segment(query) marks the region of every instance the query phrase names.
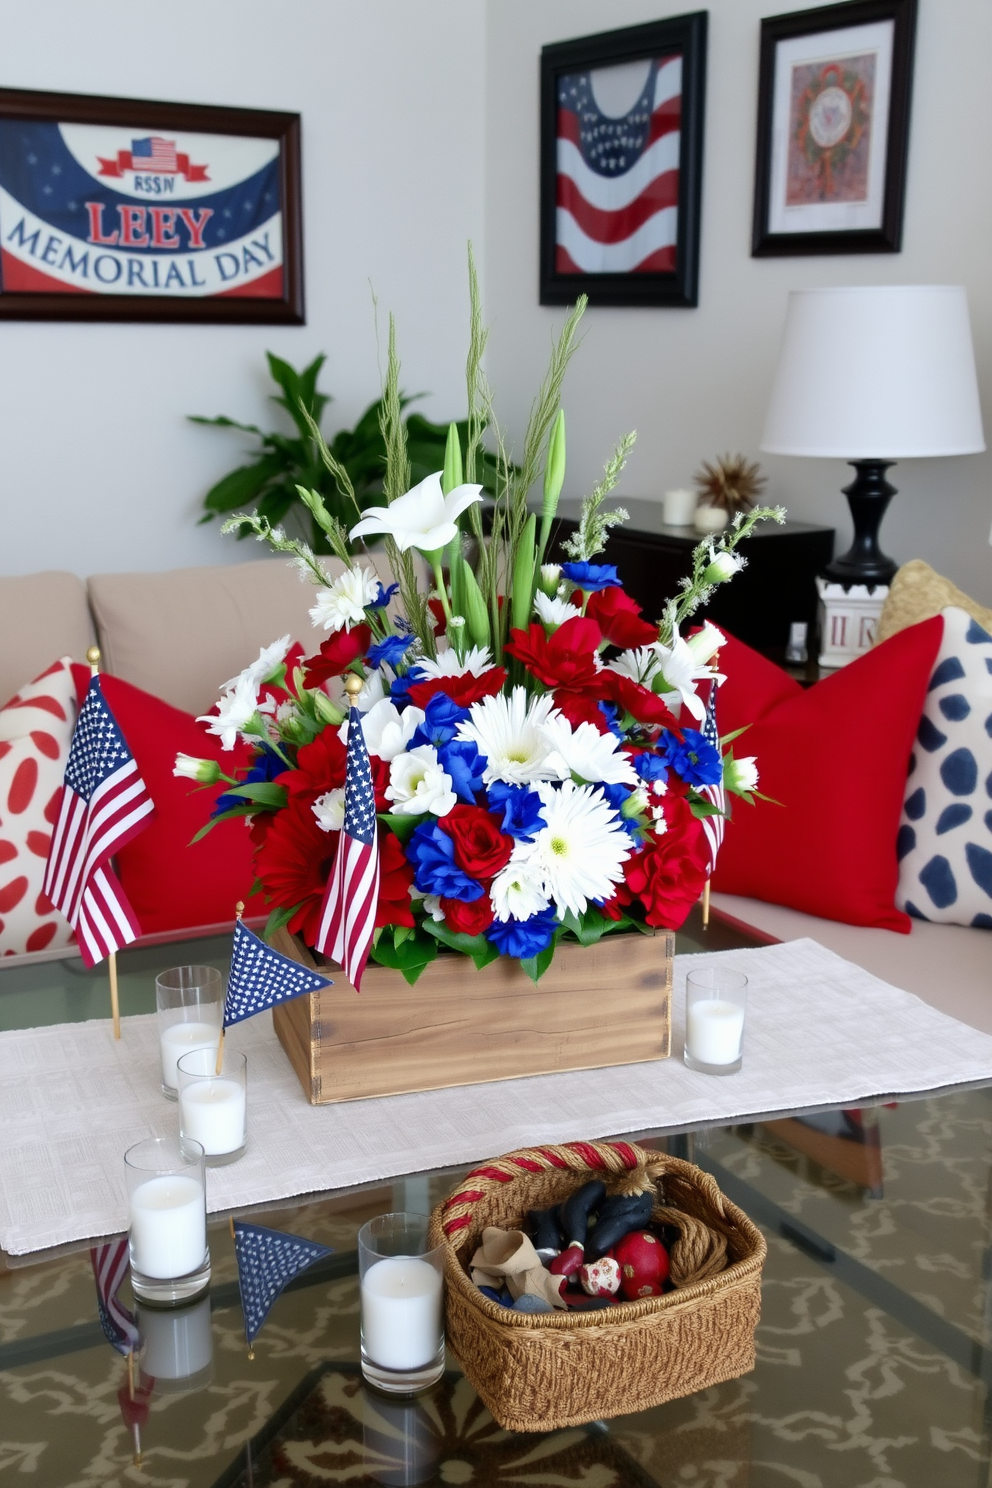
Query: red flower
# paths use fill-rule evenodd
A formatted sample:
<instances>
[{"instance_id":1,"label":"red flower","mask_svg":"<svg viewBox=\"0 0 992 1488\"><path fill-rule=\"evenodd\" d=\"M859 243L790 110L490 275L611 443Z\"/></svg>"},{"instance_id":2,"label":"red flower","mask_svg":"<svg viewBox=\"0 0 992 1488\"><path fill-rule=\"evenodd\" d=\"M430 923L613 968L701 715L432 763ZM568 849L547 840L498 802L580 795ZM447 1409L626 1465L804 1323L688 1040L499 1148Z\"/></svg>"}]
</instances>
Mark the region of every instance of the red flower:
<instances>
[{"instance_id":1,"label":"red flower","mask_svg":"<svg viewBox=\"0 0 992 1488\"><path fill-rule=\"evenodd\" d=\"M377 812L389 812L392 808L392 803L387 800L385 793L390 783L390 762L382 759L377 755L369 754L369 758L376 808Z\"/></svg>"},{"instance_id":2,"label":"red flower","mask_svg":"<svg viewBox=\"0 0 992 1488\"><path fill-rule=\"evenodd\" d=\"M459 803L437 824L452 837L454 844L454 855L457 865L472 878L485 880L493 877L508 863L515 841L500 830L497 817L480 807Z\"/></svg>"},{"instance_id":3,"label":"red flower","mask_svg":"<svg viewBox=\"0 0 992 1488\"><path fill-rule=\"evenodd\" d=\"M592 723L602 733L610 732L606 718L595 697L587 693L574 692L564 688L557 688L553 694L555 706L575 729L582 722Z\"/></svg>"},{"instance_id":4,"label":"red flower","mask_svg":"<svg viewBox=\"0 0 992 1488\"><path fill-rule=\"evenodd\" d=\"M628 596L622 588L613 586L591 594L588 599L585 614L598 625L605 639L620 648L632 648L650 644L658 640L658 628L641 618L641 610L634 600Z\"/></svg>"},{"instance_id":5,"label":"red flower","mask_svg":"<svg viewBox=\"0 0 992 1488\"><path fill-rule=\"evenodd\" d=\"M254 859L254 867L269 904L280 907L300 906L287 925L291 933L300 932L308 944L313 945L319 928L321 907L328 877L337 847L338 834L322 832L312 812L310 800L302 798L291 799L286 808L270 815L263 829L252 831L257 844Z\"/></svg>"},{"instance_id":6,"label":"red flower","mask_svg":"<svg viewBox=\"0 0 992 1488\"><path fill-rule=\"evenodd\" d=\"M657 725L669 729L678 737L682 737L677 721L664 702L658 695L630 678L606 668L599 674L600 690L605 698L615 703L642 725Z\"/></svg>"},{"instance_id":7,"label":"red flower","mask_svg":"<svg viewBox=\"0 0 992 1488\"><path fill-rule=\"evenodd\" d=\"M408 695L415 706L424 709L431 697L440 692L446 695L459 706L466 708L485 697L496 695L500 692L507 678L507 671L501 667L492 667L477 676L471 673L455 676L441 676L412 684L408 690Z\"/></svg>"},{"instance_id":8,"label":"red flower","mask_svg":"<svg viewBox=\"0 0 992 1488\"><path fill-rule=\"evenodd\" d=\"M318 797L331 790L345 786L346 749L339 739L336 725L328 725L313 741L299 750L296 769L282 773L276 782L285 787L290 800L299 799L309 807Z\"/></svg>"},{"instance_id":9,"label":"red flower","mask_svg":"<svg viewBox=\"0 0 992 1488\"><path fill-rule=\"evenodd\" d=\"M355 660L365 656L373 639L371 629L367 624L358 624L347 630L343 629L332 634L321 644L318 654L303 662L308 687L312 689L333 677L343 674Z\"/></svg>"},{"instance_id":10,"label":"red flower","mask_svg":"<svg viewBox=\"0 0 992 1488\"><path fill-rule=\"evenodd\" d=\"M511 640L503 649L522 662L533 675L548 686L584 691L597 688L602 673L598 669L596 652L602 638L599 628L594 621L582 616L577 616L564 622L550 637L546 637L544 627L537 623L531 624L527 632L517 629L511 630Z\"/></svg>"},{"instance_id":11,"label":"red flower","mask_svg":"<svg viewBox=\"0 0 992 1488\"><path fill-rule=\"evenodd\" d=\"M428 608L432 617L434 635L439 636L444 633L447 621L442 603L439 598L429 598L428 603Z\"/></svg>"},{"instance_id":12,"label":"red flower","mask_svg":"<svg viewBox=\"0 0 992 1488\"><path fill-rule=\"evenodd\" d=\"M399 839L391 831L380 836L379 851L379 863L380 879L375 921L376 927L391 925L412 927L415 923L408 891L413 882L414 869L407 859Z\"/></svg>"},{"instance_id":13,"label":"red flower","mask_svg":"<svg viewBox=\"0 0 992 1488\"><path fill-rule=\"evenodd\" d=\"M440 906L444 913L446 925L454 932L472 936L481 935L493 923L494 915L489 896L484 894L477 900L470 903L441 897Z\"/></svg>"},{"instance_id":14,"label":"red flower","mask_svg":"<svg viewBox=\"0 0 992 1488\"><path fill-rule=\"evenodd\" d=\"M652 927L674 930L680 927L701 893L709 871L709 851L701 822L689 813L684 817L679 828L671 828L659 837L651 834L644 849L629 859L625 866L626 887L644 905L646 922Z\"/></svg>"}]
</instances>

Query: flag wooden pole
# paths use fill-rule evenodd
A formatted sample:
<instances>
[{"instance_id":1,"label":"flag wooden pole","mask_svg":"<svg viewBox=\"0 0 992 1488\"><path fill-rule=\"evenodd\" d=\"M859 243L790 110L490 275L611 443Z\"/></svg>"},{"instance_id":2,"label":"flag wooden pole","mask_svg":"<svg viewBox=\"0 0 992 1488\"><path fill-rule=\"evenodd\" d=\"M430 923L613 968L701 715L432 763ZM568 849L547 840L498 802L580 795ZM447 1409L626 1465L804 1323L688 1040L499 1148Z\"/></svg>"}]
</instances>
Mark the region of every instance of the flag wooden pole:
<instances>
[{"instance_id":1,"label":"flag wooden pole","mask_svg":"<svg viewBox=\"0 0 992 1488\"><path fill-rule=\"evenodd\" d=\"M222 1011L222 1017L215 1069L215 1075L220 1076L222 1070L224 1046L224 1037L225 1033L224 1018L226 1010L226 994ZM244 909L244 902L239 900L236 905L236 922L240 924ZM232 1222L232 1239L233 1237L233 1220Z\"/></svg>"},{"instance_id":2,"label":"flag wooden pole","mask_svg":"<svg viewBox=\"0 0 992 1488\"><path fill-rule=\"evenodd\" d=\"M116 951L110 951L108 958L108 969L114 1040L120 1040L121 1035ZM91 669L91 677L98 677L101 654L98 647L94 646L87 650L86 657Z\"/></svg>"},{"instance_id":3,"label":"flag wooden pole","mask_svg":"<svg viewBox=\"0 0 992 1488\"><path fill-rule=\"evenodd\" d=\"M707 878L702 894L702 921L703 929L708 929L710 916L710 879Z\"/></svg>"}]
</instances>

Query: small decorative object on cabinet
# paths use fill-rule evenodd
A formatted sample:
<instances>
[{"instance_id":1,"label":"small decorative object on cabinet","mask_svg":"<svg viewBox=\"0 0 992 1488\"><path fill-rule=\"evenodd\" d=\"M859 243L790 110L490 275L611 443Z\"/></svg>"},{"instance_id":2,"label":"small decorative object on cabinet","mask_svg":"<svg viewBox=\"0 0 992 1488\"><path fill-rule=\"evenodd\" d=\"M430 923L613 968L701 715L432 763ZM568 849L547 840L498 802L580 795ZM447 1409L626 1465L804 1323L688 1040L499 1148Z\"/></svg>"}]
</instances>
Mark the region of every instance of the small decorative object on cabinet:
<instances>
[{"instance_id":1,"label":"small decorative object on cabinet","mask_svg":"<svg viewBox=\"0 0 992 1488\"><path fill-rule=\"evenodd\" d=\"M820 652L818 659L821 668L837 668L863 655L875 644L877 627L889 590L888 585L841 584L818 575Z\"/></svg>"}]
</instances>

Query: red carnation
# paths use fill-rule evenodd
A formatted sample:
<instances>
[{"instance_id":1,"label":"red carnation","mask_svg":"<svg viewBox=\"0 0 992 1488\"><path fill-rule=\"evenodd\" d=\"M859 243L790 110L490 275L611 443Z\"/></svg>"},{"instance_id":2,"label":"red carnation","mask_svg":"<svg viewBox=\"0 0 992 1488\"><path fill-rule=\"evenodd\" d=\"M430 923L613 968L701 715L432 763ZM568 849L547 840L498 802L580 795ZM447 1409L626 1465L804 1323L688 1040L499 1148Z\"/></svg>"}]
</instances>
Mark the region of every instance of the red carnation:
<instances>
[{"instance_id":1,"label":"red carnation","mask_svg":"<svg viewBox=\"0 0 992 1488\"><path fill-rule=\"evenodd\" d=\"M682 737L677 721L662 699L648 688L606 667L599 675L600 689L605 698L615 703L638 722L645 725L657 725L671 730L678 738Z\"/></svg>"},{"instance_id":2,"label":"red carnation","mask_svg":"<svg viewBox=\"0 0 992 1488\"><path fill-rule=\"evenodd\" d=\"M312 689L325 682L330 678L344 673L353 662L366 655L372 640L371 628L366 624L358 624L347 630L343 629L332 634L321 644L318 654L303 662L307 686Z\"/></svg>"},{"instance_id":3,"label":"red carnation","mask_svg":"<svg viewBox=\"0 0 992 1488\"><path fill-rule=\"evenodd\" d=\"M386 832L380 837L379 852L379 864L380 880L375 922L376 927L391 925L411 927L415 924L408 888L413 884L414 869L407 859L399 839L392 832Z\"/></svg>"},{"instance_id":4,"label":"red carnation","mask_svg":"<svg viewBox=\"0 0 992 1488\"><path fill-rule=\"evenodd\" d=\"M633 648L650 644L658 640L658 628L641 618L641 607L620 588L613 586L589 595L585 613L598 625L604 638L614 645L623 648Z\"/></svg>"},{"instance_id":5,"label":"red carnation","mask_svg":"<svg viewBox=\"0 0 992 1488\"><path fill-rule=\"evenodd\" d=\"M596 623L583 615L565 621L549 638L540 623L531 624L527 632L517 629L511 630L511 640L505 644L504 651L522 662L533 675L548 686L584 691L596 688L602 675L597 662L597 649L603 638Z\"/></svg>"},{"instance_id":6,"label":"red carnation","mask_svg":"<svg viewBox=\"0 0 992 1488\"><path fill-rule=\"evenodd\" d=\"M644 849L629 859L625 866L626 887L644 906L647 925L674 931L681 927L693 904L698 900L709 872L709 850L701 822L690 814L678 829L670 829L659 837L652 833Z\"/></svg>"},{"instance_id":7,"label":"red carnation","mask_svg":"<svg viewBox=\"0 0 992 1488\"><path fill-rule=\"evenodd\" d=\"M296 769L285 772L278 777L278 784L284 786L290 799L298 798L309 806L320 796L331 790L345 786L346 750L339 737L336 725L328 725L311 743L299 749Z\"/></svg>"},{"instance_id":8,"label":"red carnation","mask_svg":"<svg viewBox=\"0 0 992 1488\"><path fill-rule=\"evenodd\" d=\"M555 707L560 711L574 729L582 722L590 723L602 733L610 732L606 718L595 697L587 693L574 692L564 688L557 688L553 695Z\"/></svg>"},{"instance_id":9,"label":"red carnation","mask_svg":"<svg viewBox=\"0 0 992 1488\"><path fill-rule=\"evenodd\" d=\"M488 880L495 876L508 862L514 846L514 839L500 831L499 818L480 807L466 804L458 804L437 824L453 838L455 863L473 879Z\"/></svg>"},{"instance_id":10,"label":"red carnation","mask_svg":"<svg viewBox=\"0 0 992 1488\"><path fill-rule=\"evenodd\" d=\"M319 928L321 908L327 881L337 847L339 833L326 833L319 827L308 800L302 797L290 800L286 808L270 815L264 829L252 834L259 841L254 856L254 867L268 901L272 906L284 907L299 906L287 925L291 933L300 932L307 944L313 945Z\"/></svg>"},{"instance_id":11,"label":"red carnation","mask_svg":"<svg viewBox=\"0 0 992 1488\"><path fill-rule=\"evenodd\" d=\"M474 936L484 933L494 921L494 912L488 895L483 894L480 898L470 903L442 897L440 901L440 906L444 913L446 926L454 932Z\"/></svg>"},{"instance_id":12,"label":"red carnation","mask_svg":"<svg viewBox=\"0 0 992 1488\"><path fill-rule=\"evenodd\" d=\"M477 676L469 672L456 676L441 676L412 684L408 690L408 696L415 706L425 709L428 701L437 693L443 693L459 706L466 708L485 697L496 695L500 692L507 678L507 671L501 667L492 667Z\"/></svg>"}]
</instances>

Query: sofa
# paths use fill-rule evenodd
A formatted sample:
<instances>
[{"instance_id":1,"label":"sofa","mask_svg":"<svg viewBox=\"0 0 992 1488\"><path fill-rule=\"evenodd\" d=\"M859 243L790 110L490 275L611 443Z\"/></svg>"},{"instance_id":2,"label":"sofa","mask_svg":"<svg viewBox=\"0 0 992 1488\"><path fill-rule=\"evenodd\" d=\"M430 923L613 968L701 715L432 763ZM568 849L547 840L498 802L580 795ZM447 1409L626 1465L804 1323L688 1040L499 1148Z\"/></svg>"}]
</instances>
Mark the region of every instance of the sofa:
<instances>
[{"instance_id":1,"label":"sofa","mask_svg":"<svg viewBox=\"0 0 992 1488\"><path fill-rule=\"evenodd\" d=\"M60 656L82 662L90 645L100 645L102 670L165 705L167 721L180 716L189 722L215 702L220 684L252 660L262 646L287 632L310 651L315 637L308 615L313 593L288 564L275 558L236 565L175 570L170 572L96 575L85 581L63 571L0 579L0 699L6 699ZM714 892L712 903L719 910L773 938L784 940L807 936L977 1028L992 1033L992 938L988 930L913 921L909 935L863 925L850 925L739 893ZM45 956L74 954L61 945L35 953ZM198 862L192 848L188 862Z\"/></svg>"}]
</instances>

